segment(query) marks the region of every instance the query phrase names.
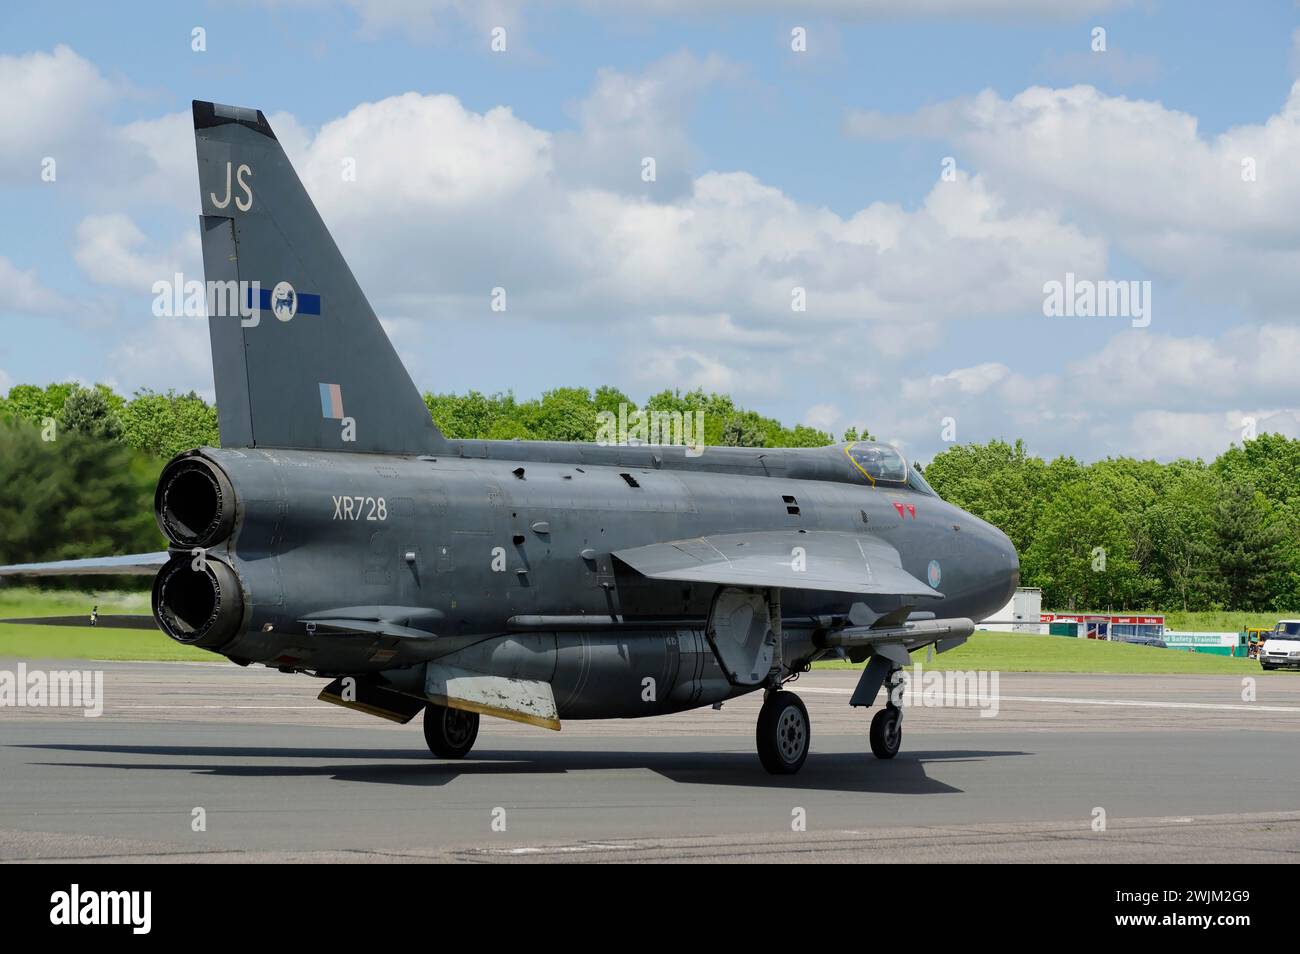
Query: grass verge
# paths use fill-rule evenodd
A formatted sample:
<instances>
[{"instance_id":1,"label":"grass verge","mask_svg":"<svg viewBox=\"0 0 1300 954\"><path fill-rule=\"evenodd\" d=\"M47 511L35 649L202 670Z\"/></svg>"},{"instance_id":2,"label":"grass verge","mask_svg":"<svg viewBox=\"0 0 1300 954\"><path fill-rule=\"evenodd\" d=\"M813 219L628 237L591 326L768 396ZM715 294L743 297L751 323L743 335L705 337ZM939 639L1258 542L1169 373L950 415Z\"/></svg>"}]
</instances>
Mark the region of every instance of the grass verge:
<instances>
[{"instance_id":1,"label":"grass verge","mask_svg":"<svg viewBox=\"0 0 1300 954\"><path fill-rule=\"evenodd\" d=\"M980 631L961 647L933 657L931 668L1039 672L1252 674L1262 672L1257 661L1070 638ZM20 658L185 661L215 661L221 658L209 652L180 645L156 631L61 627L0 625L0 655ZM97 604L101 614L148 614L149 594L140 592L95 592L52 591L8 586L0 588L0 618L87 614ZM1167 615L1168 628L1210 631L1234 631L1249 624L1270 626L1284 614L1179 613ZM855 668L850 663L819 663L818 668ZM914 654L914 660L925 663L925 652Z\"/></svg>"},{"instance_id":2,"label":"grass verge","mask_svg":"<svg viewBox=\"0 0 1300 954\"><path fill-rule=\"evenodd\" d=\"M942 654L935 654L932 662L926 663L926 650L920 650L913 654L913 660L934 669L983 670L1009 672L1119 673L1145 674L1184 673L1251 675L1263 672L1257 661L1121 643L1052 636L984 631L978 631L965 644ZM848 662L817 663L818 668L857 668Z\"/></svg>"}]
</instances>

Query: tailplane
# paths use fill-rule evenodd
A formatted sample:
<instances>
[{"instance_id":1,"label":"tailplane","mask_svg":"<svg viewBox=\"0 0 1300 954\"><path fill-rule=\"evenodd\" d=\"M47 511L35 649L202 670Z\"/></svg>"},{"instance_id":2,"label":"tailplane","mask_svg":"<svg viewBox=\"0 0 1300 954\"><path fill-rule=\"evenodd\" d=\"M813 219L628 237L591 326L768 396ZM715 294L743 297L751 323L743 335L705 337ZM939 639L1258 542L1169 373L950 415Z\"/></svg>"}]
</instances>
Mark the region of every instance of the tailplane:
<instances>
[{"instance_id":1,"label":"tailplane","mask_svg":"<svg viewBox=\"0 0 1300 954\"><path fill-rule=\"evenodd\" d=\"M196 101L193 108L202 208L201 228L220 438L223 447L263 447L420 454L436 451L445 443L422 399L261 111Z\"/></svg>"}]
</instances>

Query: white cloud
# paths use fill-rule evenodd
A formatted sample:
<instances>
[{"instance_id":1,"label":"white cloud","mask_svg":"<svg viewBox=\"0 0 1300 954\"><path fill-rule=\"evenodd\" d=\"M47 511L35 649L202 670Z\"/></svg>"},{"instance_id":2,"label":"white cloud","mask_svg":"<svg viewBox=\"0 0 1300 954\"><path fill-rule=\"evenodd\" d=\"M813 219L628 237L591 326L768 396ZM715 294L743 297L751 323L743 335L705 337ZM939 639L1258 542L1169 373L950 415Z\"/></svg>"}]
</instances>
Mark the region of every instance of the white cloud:
<instances>
[{"instance_id":1,"label":"white cloud","mask_svg":"<svg viewBox=\"0 0 1300 954\"><path fill-rule=\"evenodd\" d=\"M137 158L126 181L112 184L112 196L115 201L144 199L187 210L196 209L198 200L197 169L192 113L187 110L165 115L155 119L132 122L117 129L112 139L125 151Z\"/></svg>"},{"instance_id":2,"label":"white cloud","mask_svg":"<svg viewBox=\"0 0 1300 954\"><path fill-rule=\"evenodd\" d=\"M68 310L69 305L64 297L42 285L35 269L22 270L4 256L0 256L0 310L26 314L45 314Z\"/></svg>"},{"instance_id":3,"label":"white cloud","mask_svg":"<svg viewBox=\"0 0 1300 954\"><path fill-rule=\"evenodd\" d=\"M935 322L917 318L907 320L881 322L868 326L867 337L873 350L886 358L896 360L931 349L940 341L940 326Z\"/></svg>"},{"instance_id":4,"label":"white cloud","mask_svg":"<svg viewBox=\"0 0 1300 954\"><path fill-rule=\"evenodd\" d=\"M694 152L683 121L701 90L721 82L735 82L742 72L716 54L701 59L686 51L658 60L641 73L631 74L609 69L599 71L593 90L575 109L580 129L555 137L556 164L565 176L585 185L602 187L614 192L640 194L659 200L689 193ZM655 177L651 184L642 180L646 159L653 160Z\"/></svg>"},{"instance_id":5,"label":"white cloud","mask_svg":"<svg viewBox=\"0 0 1300 954\"><path fill-rule=\"evenodd\" d=\"M210 392L213 378L207 320L189 317L157 318L146 312L136 316L119 329L118 342L109 353L107 364L133 391L142 381L157 389L173 388L179 391L197 390L201 393Z\"/></svg>"},{"instance_id":6,"label":"white cloud","mask_svg":"<svg viewBox=\"0 0 1300 954\"><path fill-rule=\"evenodd\" d=\"M0 141L0 180L40 182L42 158L52 156L61 168L57 172L62 178L81 155L77 144L85 141L88 132L107 128L100 112L113 95L113 87L91 63L62 43L49 52L40 51L21 55L0 55L0 128L5 129Z\"/></svg>"},{"instance_id":7,"label":"white cloud","mask_svg":"<svg viewBox=\"0 0 1300 954\"><path fill-rule=\"evenodd\" d=\"M837 426L843 417L841 410L834 404L818 404L808 408L803 417L803 422L808 426L829 432L833 437L838 435Z\"/></svg>"},{"instance_id":8,"label":"white cloud","mask_svg":"<svg viewBox=\"0 0 1300 954\"><path fill-rule=\"evenodd\" d=\"M120 213L87 216L77 226L73 257L77 264L88 277L100 284L124 289L140 294L152 294L152 286L159 281L173 281L175 273L181 272L187 281L201 278L199 240L196 234L188 233L170 248L158 249L128 215Z\"/></svg>"},{"instance_id":9,"label":"white cloud","mask_svg":"<svg viewBox=\"0 0 1300 954\"><path fill-rule=\"evenodd\" d=\"M1218 337L1167 335L1134 330L1118 333L1097 353L1067 366L1069 379L1081 382L1092 380L1122 382L1122 387L1098 389L1097 402L1135 405L1168 403L1185 407L1220 406L1245 390L1300 402L1300 376L1296 372L1295 361L1300 352L1300 325L1273 324L1230 328Z\"/></svg>"},{"instance_id":10,"label":"white cloud","mask_svg":"<svg viewBox=\"0 0 1300 954\"><path fill-rule=\"evenodd\" d=\"M677 315L655 315L650 318L651 326L658 337L669 340L688 341L718 345L738 345L752 348L781 347L791 345L797 340L793 334L775 329L755 329L739 326L728 313L710 315L681 314Z\"/></svg>"},{"instance_id":11,"label":"white cloud","mask_svg":"<svg viewBox=\"0 0 1300 954\"><path fill-rule=\"evenodd\" d=\"M311 142L301 174L317 201L346 221L358 218L411 221L412 213L448 215L513 199L523 188L546 178L551 168L550 135L528 125L503 106L478 114L465 109L454 96L409 93L356 107L343 118L327 123ZM343 160L355 159L357 182L345 182L342 175Z\"/></svg>"},{"instance_id":12,"label":"white cloud","mask_svg":"<svg viewBox=\"0 0 1300 954\"><path fill-rule=\"evenodd\" d=\"M962 394L981 394L1010 377L1011 371L1001 363L991 362L968 368L957 369L944 375L934 376L931 380L932 387L950 384L955 385L956 391Z\"/></svg>"},{"instance_id":13,"label":"white cloud","mask_svg":"<svg viewBox=\"0 0 1300 954\"><path fill-rule=\"evenodd\" d=\"M1134 415L1132 425L1133 440L1140 442L1144 454L1160 459L1170 459L1179 457L1212 459L1220 454L1232 443L1241 443L1245 437L1243 422L1249 418L1255 420L1255 433L1280 433L1293 438L1300 438L1300 410L1254 409L1234 409L1220 412L1184 412L1161 410L1141 410Z\"/></svg>"},{"instance_id":14,"label":"white cloud","mask_svg":"<svg viewBox=\"0 0 1300 954\"><path fill-rule=\"evenodd\" d=\"M92 196L96 202L116 205L146 201L191 210L195 207L195 155L190 111L114 126L111 114L117 101L134 93L125 83L106 78L96 66L62 43L49 52L39 51L16 56L0 55L0 125L6 132L0 139L0 183L28 185L45 189L72 189ZM45 181L45 158L54 159L53 181Z\"/></svg>"},{"instance_id":15,"label":"white cloud","mask_svg":"<svg viewBox=\"0 0 1300 954\"><path fill-rule=\"evenodd\" d=\"M700 389L737 394L752 393L754 386L747 378L715 357L696 350L675 346L666 348L655 348L647 354L639 354L630 370L637 383L650 389L677 388L684 390Z\"/></svg>"},{"instance_id":16,"label":"white cloud","mask_svg":"<svg viewBox=\"0 0 1300 954\"><path fill-rule=\"evenodd\" d=\"M875 430L901 434L910 444L931 453L939 449L943 417L956 419L957 441L1022 438L1045 455L1064 453L1087 459L1121 454L1162 459L1183 456L1211 458L1241 439L1250 418L1256 432L1276 431L1300 437L1300 380L1289 366L1300 351L1300 329L1286 324L1230 328L1217 337L1168 335L1144 331L1123 331L1094 353L1081 356L1060 370L1037 375L1024 374L996 361L904 381L900 401L880 407L880 417L870 422ZM1264 398L1270 404L1246 403Z\"/></svg>"},{"instance_id":17,"label":"white cloud","mask_svg":"<svg viewBox=\"0 0 1300 954\"><path fill-rule=\"evenodd\" d=\"M928 349L944 320L1041 308L1042 275L1105 267L1105 245L1047 212L1013 210L977 176L938 184L918 210L877 202L847 217L796 200L746 172L706 172L686 181L681 194L632 195L611 187L586 159L612 142L607 130L645 122L667 141L685 144L685 115L667 108L676 90L724 75L725 67L676 55L635 77L602 74L592 99L577 112L591 120L563 138L532 126L502 107L477 114L451 96L410 93L360 106L326 125L304 147L298 164L304 180L359 278L380 310L409 315L476 318L491 287L506 287L512 312L531 318L579 322L618 319L671 322L667 316L705 315L699 336L763 347L786 335L824 335L837 325L856 324L888 356ZM355 158L356 182L343 181L340 163ZM807 311L791 309L797 287L806 290Z\"/></svg>"},{"instance_id":18,"label":"white cloud","mask_svg":"<svg viewBox=\"0 0 1300 954\"><path fill-rule=\"evenodd\" d=\"M1260 315L1288 314L1300 288L1300 270L1295 268L1294 248L1300 243L1300 176L1293 159L1300 147L1300 85L1295 84L1281 109L1262 123L1240 125L1213 136L1201 135L1196 117L1152 101L1107 95L1087 84L1058 90L1034 86L1007 100L993 91L929 106L902 117L862 111L850 112L845 123L848 132L870 138L921 137L946 139L954 146L961 166L978 171L992 193L1015 197L1018 208L1059 209L1068 219L1106 235L1148 273L1129 277L1171 276L1222 300L1244 301Z\"/></svg>"}]
</instances>

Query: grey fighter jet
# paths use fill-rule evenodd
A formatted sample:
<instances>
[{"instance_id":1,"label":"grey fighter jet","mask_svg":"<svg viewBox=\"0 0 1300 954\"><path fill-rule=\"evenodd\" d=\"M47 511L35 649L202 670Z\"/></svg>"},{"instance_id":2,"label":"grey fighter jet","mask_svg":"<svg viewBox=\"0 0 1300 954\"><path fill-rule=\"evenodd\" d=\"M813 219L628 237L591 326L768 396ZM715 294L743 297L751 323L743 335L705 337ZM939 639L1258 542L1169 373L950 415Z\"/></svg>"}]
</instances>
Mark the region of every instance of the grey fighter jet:
<instances>
[{"instance_id":1,"label":"grey fighter jet","mask_svg":"<svg viewBox=\"0 0 1300 954\"><path fill-rule=\"evenodd\" d=\"M441 434L261 111L196 101L193 106L202 213L200 219L221 446L183 452L163 469L155 496L156 521L171 545L165 552L0 568L0 575L152 574L153 619L99 616L98 625L156 626L171 638L246 665L255 663L329 680L319 698L404 724L422 712L427 746L440 759L467 756L483 714L559 730L562 720L643 717L714 705L756 690L765 693L755 735L761 764L773 774L797 773L808 755L811 733L806 706L784 685L824 657L866 661L850 705L872 707L882 688L898 687L911 650L932 645L940 652L960 644L1011 596L1018 580L1018 555L1003 532L940 499L894 447L868 441L801 450L447 439ZM902 712L892 691L869 725L871 750L887 760L900 750Z\"/></svg>"}]
</instances>

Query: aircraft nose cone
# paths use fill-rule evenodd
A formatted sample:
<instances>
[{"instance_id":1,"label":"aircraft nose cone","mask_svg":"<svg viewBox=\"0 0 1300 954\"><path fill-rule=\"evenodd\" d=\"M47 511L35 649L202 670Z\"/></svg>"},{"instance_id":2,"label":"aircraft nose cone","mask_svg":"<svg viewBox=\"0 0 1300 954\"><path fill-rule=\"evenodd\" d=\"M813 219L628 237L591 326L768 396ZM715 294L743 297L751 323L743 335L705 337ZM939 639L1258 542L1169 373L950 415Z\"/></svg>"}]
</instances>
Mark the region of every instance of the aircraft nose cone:
<instances>
[{"instance_id":1,"label":"aircraft nose cone","mask_svg":"<svg viewBox=\"0 0 1300 954\"><path fill-rule=\"evenodd\" d=\"M1008 585L1011 592L1008 597L1013 593L1019 582L1020 574L1020 563L1017 551L1014 545L1006 534L998 529L997 534L999 541L999 549L1002 555L1002 568L1009 581Z\"/></svg>"},{"instance_id":2,"label":"aircraft nose cone","mask_svg":"<svg viewBox=\"0 0 1300 954\"><path fill-rule=\"evenodd\" d=\"M987 591L996 601L993 609L1000 608L1011 600L1019 583L1020 573L1020 562L1015 546L1004 532L990 524L984 523L985 533L981 535L983 558L987 567Z\"/></svg>"}]
</instances>

